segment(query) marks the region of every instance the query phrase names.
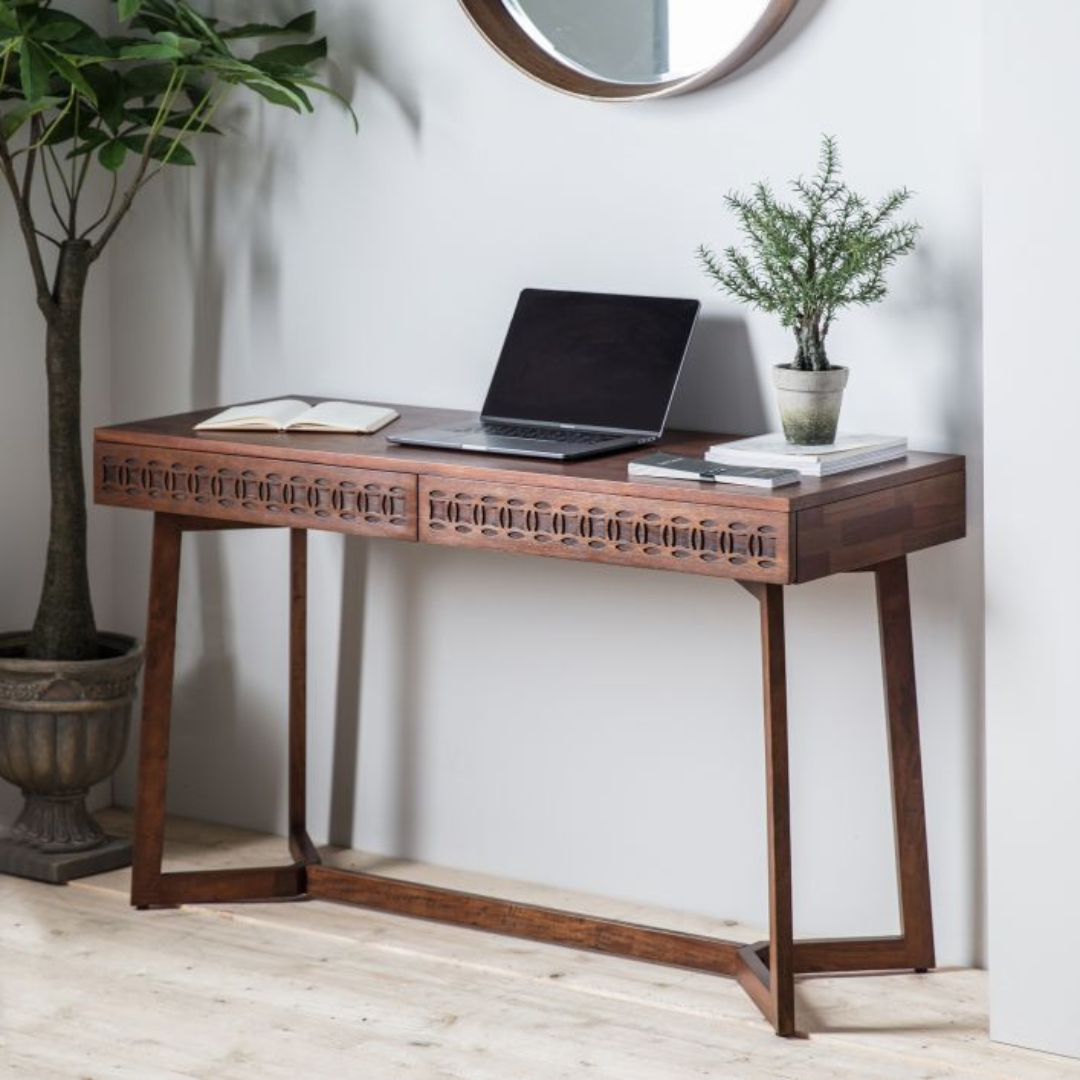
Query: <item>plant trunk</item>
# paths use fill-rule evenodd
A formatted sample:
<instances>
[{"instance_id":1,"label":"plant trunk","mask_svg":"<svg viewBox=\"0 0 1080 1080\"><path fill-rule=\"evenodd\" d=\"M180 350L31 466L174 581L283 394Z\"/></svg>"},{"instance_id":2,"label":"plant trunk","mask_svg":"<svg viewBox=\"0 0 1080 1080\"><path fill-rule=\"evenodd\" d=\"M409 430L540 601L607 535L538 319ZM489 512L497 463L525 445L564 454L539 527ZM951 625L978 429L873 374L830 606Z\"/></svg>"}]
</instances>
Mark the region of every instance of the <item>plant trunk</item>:
<instances>
[{"instance_id":1,"label":"plant trunk","mask_svg":"<svg viewBox=\"0 0 1080 1080\"><path fill-rule=\"evenodd\" d=\"M54 306L47 318L48 435L51 502L50 532L43 590L34 626L27 648L27 658L38 660L90 660L98 657L97 637L89 584L87 549L87 516L81 435L81 332L82 310L89 267L89 243L69 240L61 248L53 295Z\"/></svg>"},{"instance_id":2,"label":"plant trunk","mask_svg":"<svg viewBox=\"0 0 1080 1080\"><path fill-rule=\"evenodd\" d=\"M802 370L829 370L831 366L826 355L824 340L819 321L813 317L807 317L795 328L798 345L796 359L793 367Z\"/></svg>"}]
</instances>

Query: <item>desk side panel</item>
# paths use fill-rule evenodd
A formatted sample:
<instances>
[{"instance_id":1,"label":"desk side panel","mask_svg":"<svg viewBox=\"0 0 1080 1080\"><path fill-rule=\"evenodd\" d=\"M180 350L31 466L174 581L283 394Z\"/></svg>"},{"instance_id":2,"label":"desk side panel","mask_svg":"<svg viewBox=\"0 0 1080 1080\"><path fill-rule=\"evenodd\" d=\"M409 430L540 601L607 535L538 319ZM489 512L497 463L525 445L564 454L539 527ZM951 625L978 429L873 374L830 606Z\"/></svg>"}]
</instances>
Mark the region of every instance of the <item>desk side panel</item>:
<instances>
[{"instance_id":1,"label":"desk side panel","mask_svg":"<svg viewBox=\"0 0 1080 1080\"><path fill-rule=\"evenodd\" d=\"M227 455L193 453L178 450L97 442L95 446L95 501L99 504L284 528L310 528L415 541L417 537L417 488L415 475Z\"/></svg>"},{"instance_id":2,"label":"desk side panel","mask_svg":"<svg viewBox=\"0 0 1080 1080\"><path fill-rule=\"evenodd\" d=\"M803 582L870 566L935 545L963 538L966 533L966 487L964 469L958 469L945 475L898 486L799 512L796 516L798 554L795 581Z\"/></svg>"},{"instance_id":3,"label":"desk side panel","mask_svg":"<svg viewBox=\"0 0 1080 1080\"><path fill-rule=\"evenodd\" d=\"M788 583L792 564L788 514L706 504L606 495L544 487L508 485L442 476L421 476L419 489L420 541L434 544L497 550L775 583Z\"/></svg>"}]
</instances>

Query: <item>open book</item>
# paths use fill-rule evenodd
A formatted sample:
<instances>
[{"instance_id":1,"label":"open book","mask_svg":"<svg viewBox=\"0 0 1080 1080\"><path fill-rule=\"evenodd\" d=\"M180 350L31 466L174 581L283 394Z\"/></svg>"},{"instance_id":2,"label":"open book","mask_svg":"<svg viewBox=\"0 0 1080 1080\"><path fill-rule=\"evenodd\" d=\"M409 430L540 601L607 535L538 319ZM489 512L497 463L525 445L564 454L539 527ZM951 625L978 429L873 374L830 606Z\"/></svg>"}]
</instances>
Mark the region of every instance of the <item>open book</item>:
<instances>
[{"instance_id":1,"label":"open book","mask_svg":"<svg viewBox=\"0 0 1080 1080\"><path fill-rule=\"evenodd\" d=\"M259 430L319 432L374 433L398 418L399 414L391 408L347 402L326 402L313 406L299 399L282 399L274 401L232 407L196 425L196 430L209 431L255 431Z\"/></svg>"}]
</instances>

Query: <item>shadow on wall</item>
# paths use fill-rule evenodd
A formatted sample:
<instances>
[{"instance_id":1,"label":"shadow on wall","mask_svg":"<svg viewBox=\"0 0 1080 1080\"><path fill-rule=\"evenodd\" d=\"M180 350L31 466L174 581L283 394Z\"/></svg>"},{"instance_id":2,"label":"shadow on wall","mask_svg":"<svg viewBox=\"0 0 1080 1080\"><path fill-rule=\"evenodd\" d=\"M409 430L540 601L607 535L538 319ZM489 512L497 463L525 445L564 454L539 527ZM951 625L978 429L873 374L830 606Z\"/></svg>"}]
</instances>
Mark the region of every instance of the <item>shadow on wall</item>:
<instances>
[{"instance_id":1,"label":"shadow on wall","mask_svg":"<svg viewBox=\"0 0 1080 1080\"><path fill-rule=\"evenodd\" d=\"M393 558L380 561L377 572L393 598L394 645L385 655L392 663L373 675L381 683L392 687L388 703L392 743L388 775L376 777L380 796L392 800L388 844L394 858L417 858L419 781L418 774L422 739L418 673L424 670L425 658L416 628L420 622L418 580L424 569L425 554L417 546L394 544ZM333 784L328 829L328 842L353 849L362 846L356 829L362 754L362 692L365 651L366 588L370 579L373 541L352 536L344 540L343 579L339 617L338 675L331 771Z\"/></svg>"},{"instance_id":2,"label":"shadow on wall","mask_svg":"<svg viewBox=\"0 0 1080 1080\"><path fill-rule=\"evenodd\" d=\"M282 146L264 130L237 148L226 142L207 152L190 190L198 209L188 213L188 199L177 200L184 220L186 265L193 285L190 399L196 408L218 406L225 396L222 376L226 307L237 298L237 269L246 255L251 325L266 342L279 338L280 260L266 210L277 202L282 184L294 178ZM185 547L194 564L200 655L196 665L176 687L177 713L193 720L212 715L222 743L237 755L232 761L253 760L252 750L264 758L268 755L257 725L250 729L244 723L235 670L232 613L228 604L223 536L210 534L188 537ZM266 809L276 816L283 805L280 791L265 791ZM259 112L247 117L265 126L267 118ZM258 747L245 745L245 739L259 739ZM252 340L252 353L259 351L259 341Z\"/></svg>"},{"instance_id":3,"label":"shadow on wall","mask_svg":"<svg viewBox=\"0 0 1080 1080\"><path fill-rule=\"evenodd\" d=\"M669 428L751 435L768 430L770 425L746 324L743 319L703 317L698 321L673 403L668 422Z\"/></svg>"},{"instance_id":4,"label":"shadow on wall","mask_svg":"<svg viewBox=\"0 0 1080 1080\"><path fill-rule=\"evenodd\" d=\"M331 798L329 815L328 842L347 848L356 847L353 829L356 816L361 713L361 691L363 676L365 614L369 556L368 542L362 537L344 537L341 599L339 620L337 679L331 769Z\"/></svg>"},{"instance_id":5,"label":"shadow on wall","mask_svg":"<svg viewBox=\"0 0 1080 1080\"><path fill-rule=\"evenodd\" d=\"M387 58L400 52L400 41L394 41L392 46L386 43L388 37L396 34L394 23L379 5L353 1L319 19L333 46L329 72L332 88L347 100L354 101L360 77L367 77L393 102L414 138L419 134L422 119L420 97L414 68L410 65L387 65Z\"/></svg>"},{"instance_id":6,"label":"shadow on wall","mask_svg":"<svg viewBox=\"0 0 1080 1080\"><path fill-rule=\"evenodd\" d=\"M797 0L795 7L780 29L755 56L722 81L727 84L750 75L761 67L773 61L793 43L803 35L808 25L817 17L827 0Z\"/></svg>"},{"instance_id":7,"label":"shadow on wall","mask_svg":"<svg viewBox=\"0 0 1080 1080\"><path fill-rule=\"evenodd\" d=\"M968 747L964 758L971 772L973 842L968 846L970 879L974 881L970 952L980 963L986 960L985 816L984 705L985 669L984 629L985 623L983 520L983 410L970 408L971 399L982 394L982 281L979 272L965 276L960 267L982 264L967 251L963 264L952 263L926 243L914 252L921 287L906 300L914 316L934 318L949 338L952 363L936 395L942 414L940 429L946 433L944 445L935 449L967 455L968 537L963 543L946 546L938 558L916 561L913 577L920 605L939 623L954 625L959 657L959 678L972 689L974 708L964 733ZM965 598L959 605L954 601L958 593Z\"/></svg>"}]
</instances>

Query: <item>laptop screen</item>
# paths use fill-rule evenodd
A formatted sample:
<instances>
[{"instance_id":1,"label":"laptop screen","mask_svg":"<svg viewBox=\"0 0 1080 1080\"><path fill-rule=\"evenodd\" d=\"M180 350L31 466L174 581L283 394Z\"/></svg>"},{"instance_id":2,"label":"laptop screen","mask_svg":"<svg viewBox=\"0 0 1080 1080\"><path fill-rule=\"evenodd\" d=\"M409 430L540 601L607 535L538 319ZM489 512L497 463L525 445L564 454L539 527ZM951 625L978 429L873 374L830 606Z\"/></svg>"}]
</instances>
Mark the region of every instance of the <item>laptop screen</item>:
<instances>
[{"instance_id":1,"label":"laptop screen","mask_svg":"<svg viewBox=\"0 0 1080 1080\"><path fill-rule=\"evenodd\" d=\"M700 305L696 300L527 289L521 293L483 409L484 418L547 422L660 434L663 426Z\"/></svg>"}]
</instances>

